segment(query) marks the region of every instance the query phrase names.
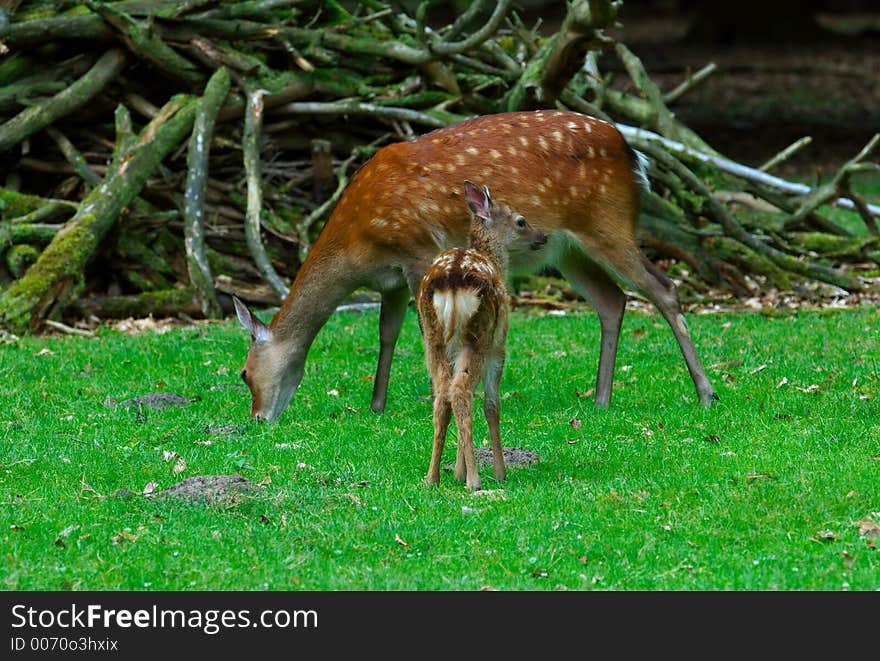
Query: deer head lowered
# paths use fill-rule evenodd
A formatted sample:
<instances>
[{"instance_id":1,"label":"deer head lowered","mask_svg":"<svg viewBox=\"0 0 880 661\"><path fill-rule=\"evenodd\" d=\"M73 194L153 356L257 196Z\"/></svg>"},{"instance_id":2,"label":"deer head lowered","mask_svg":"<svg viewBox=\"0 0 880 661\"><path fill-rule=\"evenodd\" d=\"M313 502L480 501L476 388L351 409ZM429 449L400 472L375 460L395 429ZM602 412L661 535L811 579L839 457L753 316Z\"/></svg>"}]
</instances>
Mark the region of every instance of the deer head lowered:
<instances>
[{"instance_id":1,"label":"deer head lowered","mask_svg":"<svg viewBox=\"0 0 880 661\"><path fill-rule=\"evenodd\" d=\"M380 349L371 405L373 411L384 411L393 352L411 295L416 295L421 278L438 252L467 243L470 216L461 198L461 182L465 179L490 183L494 199L528 217L532 225L549 236L545 250L511 255L510 269L518 273L553 265L595 309L601 322L600 352L594 402L601 407L609 405L620 330L627 297L617 282L628 284L648 298L666 319L680 348L702 404L710 405L717 397L704 372L681 310L675 285L648 262L639 249L636 238L640 186L645 180L641 162L616 128L601 120L570 111L543 110L481 116L426 134L414 140L392 144L381 149L354 175L296 276L284 304L268 325L259 321L239 300L235 304L238 317L253 339L242 374L252 393L251 417L275 421L287 407L302 378L307 353L317 333L341 301L357 287L371 287L382 294L379 330Z\"/></svg>"}]
</instances>

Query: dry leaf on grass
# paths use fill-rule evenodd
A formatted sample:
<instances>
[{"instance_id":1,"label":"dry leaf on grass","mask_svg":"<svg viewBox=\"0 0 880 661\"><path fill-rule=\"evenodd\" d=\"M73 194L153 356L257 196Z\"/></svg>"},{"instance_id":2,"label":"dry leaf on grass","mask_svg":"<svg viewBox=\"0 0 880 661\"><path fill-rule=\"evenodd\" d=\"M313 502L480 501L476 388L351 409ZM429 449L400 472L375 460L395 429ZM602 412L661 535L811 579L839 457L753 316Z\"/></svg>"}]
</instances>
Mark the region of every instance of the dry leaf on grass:
<instances>
[{"instance_id":1,"label":"dry leaf on grass","mask_svg":"<svg viewBox=\"0 0 880 661\"><path fill-rule=\"evenodd\" d=\"M58 533L58 535L54 541L54 545L60 548L66 548L66 544L64 538L68 537L72 532L79 528L79 526L73 525L67 526Z\"/></svg>"},{"instance_id":2,"label":"dry leaf on grass","mask_svg":"<svg viewBox=\"0 0 880 661\"><path fill-rule=\"evenodd\" d=\"M870 519L867 519L859 522L859 536L872 540L880 540L880 524Z\"/></svg>"},{"instance_id":3,"label":"dry leaf on grass","mask_svg":"<svg viewBox=\"0 0 880 661\"><path fill-rule=\"evenodd\" d=\"M66 537L80 527L77 525L68 525L58 533L58 537Z\"/></svg>"},{"instance_id":4,"label":"dry leaf on grass","mask_svg":"<svg viewBox=\"0 0 880 661\"><path fill-rule=\"evenodd\" d=\"M403 547L407 547L410 545L400 537L399 534L395 533L394 538L395 541Z\"/></svg>"},{"instance_id":5,"label":"dry leaf on grass","mask_svg":"<svg viewBox=\"0 0 880 661\"><path fill-rule=\"evenodd\" d=\"M359 505L363 505L363 503L359 497L355 494L351 493L345 493L344 492L343 497L349 498L354 504Z\"/></svg>"},{"instance_id":6,"label":"dry leaf on grass","mask_svg":"<svg viewBox=\"0 0 880 661\"><path fill-rule=\"evenodd\" d=\"M821 530L816 533L812 538L818 541L832 541L838 539L839 535L835 532L830 530Z\"/></svg>"},{"instance_id":7,"label":"dry leaf on grass","mask_svg":"<svg viewBox=\"0 0 880 661\"><path fill-rule=\"evenodd\" d=\"M117 545L123 541L136 542L145 530L145 526L138 526L134 533L129 530L123 530L111 537L111 542L113 545Z\"/></svg>"}]
</instances>

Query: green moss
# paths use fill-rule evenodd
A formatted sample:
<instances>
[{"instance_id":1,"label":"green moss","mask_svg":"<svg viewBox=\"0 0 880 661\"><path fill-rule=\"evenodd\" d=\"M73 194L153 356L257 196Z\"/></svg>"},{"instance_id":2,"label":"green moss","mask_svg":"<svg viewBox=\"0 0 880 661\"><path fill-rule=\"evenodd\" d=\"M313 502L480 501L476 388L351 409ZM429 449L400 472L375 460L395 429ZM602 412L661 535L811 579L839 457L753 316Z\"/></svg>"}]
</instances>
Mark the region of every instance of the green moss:
<instances>
[{"instance_id":1,"label":"green moss","mask_svg":"<svg viewBox=\"0 0 880 661\"><path fill-rule=\"evenodd\" d=\"M40 252L37 248L29 244L19 244L11 247L7 250L5 258L7 266L11 274L16 278L20 278L31 265L36 262Z\"/></svg>"},{"instance_id":2,"label":"green moss","mask_svg":"<svg viewBox=\"0 0 880 661\"><path fill-rule=\"evenodd\" d=\"M706 240L706 245L710 252L718 258L731 263L742 266L744 271L753 274L758 274L766 276L769 283L783 290L789 290L792 286L791 275L778 267L775 263L735 240L728 237L713 237Z\"/></svg>"},{"instance_id":3,"label":"green moss","mask_svg":"<svg viewBox=\"0 0 880 661\"><path fill-rule=\"evenodd\" d=\"M791 232L790 235L793 240L807 250L815 252L828 257L860 257L870 248L877 244L879 238L849 237L838 236L822 232Z\"/></svg>"},{"instance_id":4,"label":"green moss","mask_svg":"<svg viewBox=\"0 0 880 661\"><path fill-rule=\"evenodd\" d=\"M175 277L175 271L169 263L168 258L178 246L175 240L164 227L159 230L141 233L122 233L117 241L115 253L124 261L136 265L136 267L125 270L124 274L129 283L141 291L150 291L168 288Z\"/></svg>"},{"instance_id":5,"label":"green moss","mask_svg":"<svg viewBox=\"0 0 880 661\"><path fill-rule=\"evenodd\" d=\"M357 95L369 97L375 94L376 90L365 84L361 77L348 73L339 68L330 69L320 68L310 73L317 89L326 94L337 96L348 96Z\"/></svg>"},{"instance_id":6,"label":"green moss","mask_svg":"<svg viewBox=\"0 0 880 661\"><path fill-rule=\"evenodd\" d=\"M262 215L263 223L269 227L274 231L285 236L292 237L296 236L296 223L302 220L303 214L293 210L279 208L276 213L266 208Z\"/></svg>"},{"instance_id":7,"label":"green moss","mask_svg":"<svg viewBox=\"0 0 880 661\"><path fill-rule=\"evenodd\" d=\"M0 218L7 220L28 214L43 206L49 201L39 196L27 194L5 188L0 188Z\"/></svg>"},{"instance_id":8,"label":"green moss","mask_svg":"<svg viewBox=\"0 0 880 661\"><path fill-rule=\"evenodd\" d=\"M94 249L95 236L87 227L69 226L60 232L27 272L26 277L19 278L0 298L0 324L16 334L27 333L33 322L43 318L47 308L55 299L65 299L73 293L82 274L69 272L71 264L82 263L83 255L91 255ZM87 225L90 220L88 214L84 219Z\"/></svg>"},{"instance_id":9,"label":"green moss","mask_svg":"<svg viewBox=\"0 0 880 661\"><path fill-rule=\"evenodd\" d=\"M380 100L376 103L382 106L416 108L422 108L434 106L452 99L452 95L446 92L427 90L418 93Z\"/></svg>"},{"instance_id":10,"label":"green moss","mask_svg":"<svg viewBox=\"0 0 880 661\"><path fill-rule=\"evenodd\" d=\"M53 3L37 4L28 7L16 13L16 22L45 19L55 17L57 13Z\"/></svg>"},{"instance_id":11,"label":"green moss","mask_svg":"<svg viewBox=\"0 0 880 661\"><path fill-rule=\"evenodd\" d=\"M783 232L788 215L780 212L750 211L736 214L745 227L759 228L767 232Z\"/></svg>"},{"instance_id":12,"label":"green moss","mask_svg":"<svg viewBox=\"0 0 880 661\"><path fill-rule=\"evenodd\" d=\"M192 304L194 297L193 291L187 289L171 288L146 292L137 295L108 297L102 300L101 308L103 316L110 318L121 318L143 316L146 309L157 315L172 314Z\"/></svg>"},{"instance_id":13,"label":"green moss","mask_svg":"<svg viewBox=\"0 0 880 661\"><path fill-rule=\"evenodd\" d=\"M227 255L210 248L207 249L209 266L213 274L218 275L224 274L231 275L239 272L240 268L238 264Z\"/></svg>"},{"instance_id":14,"label":"green moss","mask_svg":"<svg viewBox=\"0 0 880 661\"><path fill-rule=\"evenodd\" d=\"M5 86L10 84L33 73L35 65L32 59L19 52L6 56L0 63L0 86Z\"/></svg>"},{"instance_id":15,"label":"green moss","mask_svg":"<svg viewBox=\"0 0 880 661\"><path fill-rule=\"evenodd\" d=\"M323 4L323 12L326 19L325 25L326 24L334 25L349 22L355 17L349 12L336 0L326 0Z\"/></svg>"}]
</instances>

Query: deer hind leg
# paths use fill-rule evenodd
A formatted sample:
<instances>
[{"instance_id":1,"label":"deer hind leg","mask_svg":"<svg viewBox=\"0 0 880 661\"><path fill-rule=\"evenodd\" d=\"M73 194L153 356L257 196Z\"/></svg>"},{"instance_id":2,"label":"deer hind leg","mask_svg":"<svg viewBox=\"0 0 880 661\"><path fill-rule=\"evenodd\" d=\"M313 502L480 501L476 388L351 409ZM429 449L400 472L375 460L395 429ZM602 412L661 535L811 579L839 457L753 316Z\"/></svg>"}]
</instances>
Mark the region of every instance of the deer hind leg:
<instances>
[{"instance_id":1,"label":"deer hind leg","mask_svg":"<svg viewBox=\"0 0 880 661\"><path fill-rule=\"evenodd\" d=\"M658 309L669 325L682 353L701 402L707 407L718 398L707 378L698 356L685 319L682 313L676 287L672 281L664 275L646 259L635 244L627 245L622 241L612 247L607 245L591 254L602 255L604 263L621 278L628 282L648 298Z\"/></svg>"},{"instance_id":2,"label":"deer hind leg","mask_svg":"<svg viewBox=\"0 0 880 661\"><path fill-rule=\"evenodd\" d=\"M434 433L431 458L426 479L427 484L438 484L440 480L440 465L448 427L451 419L452 409L450 401L450 389L452 377L447 358L442 347L436 346L426 346L430 371L433 395L433 417Z\"/></svg>"},{"instance_id":3,"label":"deer hind leg","mask_svg":"<svg viewBox=\"0 0 880 661\"><path fill-rule=\"evenodd\" d=\"M497 480L502 481L506 479L506 470L500 436L500 384L505 358L504 353L492 355L486 363L484 374L484 403L483 408L489 431L493 457L493 474Z\"/></svg>"},{"instance_id":4,"label":"deer hind leg","mask_svg":"<svg viewBox=\"0 0 880 661\"><path fill-rule=\"evenodd\" d=\"M400 333L407 309L410 291L404 287L383 293L380 314L380 350L371 403L371 410L378 413L383 412L386 406L387 392L394 349Z\"/></svg>"},{"instance_id":5,"label":"deer hind leg","mask_svg":"<svg viewBox=\"0 0 880 661\"><path fill-rule=\"evenodd\" d=\"M453 411L458 429L458 443L455 470L455 479L464 480L468 489L476 490L480 489L481 483L476 464L473 436L473 404L474 392L483 372L483 360L479 354L468 347L463 347L456 359L449 394Z\"/></svg>"},{"instance_id":6,"label":"deer hind leg","mask_svg":"<svg viewBox=\"0 0 880 661\"><path fill-rule=\"evenodd\" d=\"M658 308L670 326L680 348L702 404L708 406L719 399L709 381L701 364L686 321L682 313L676 287L673 282L643 257L640 262L645 283L639 287Z\"/></svg>"},{"instance_id":7,"label":"deer hind leg","mask_svg":"<svg viewBox=\"0 0 880 661\"><path fill-rule=\"evenodd\" d=\"M610 402L620 333L626 302L626 295L614 281L602 268L579 251L569 251L557 265L561 273L577 292L583 296L595 310L599 318L601 327L600 353L594 400L595 407L607 408Z\"/></svg>"},{"instance_id":8,"label":"deer hind leg","mask_svg":"<svg viewBox=\"0 0 880 661\"><path fill-rule=\"evenodd\" d=\"M434 434L431 458L426 479L427 484L439 484L440 478L440 465L447 431L451 418L452 410L447 392L443 390L434 394L433 413Z\"/></svg>"}]
</instances>

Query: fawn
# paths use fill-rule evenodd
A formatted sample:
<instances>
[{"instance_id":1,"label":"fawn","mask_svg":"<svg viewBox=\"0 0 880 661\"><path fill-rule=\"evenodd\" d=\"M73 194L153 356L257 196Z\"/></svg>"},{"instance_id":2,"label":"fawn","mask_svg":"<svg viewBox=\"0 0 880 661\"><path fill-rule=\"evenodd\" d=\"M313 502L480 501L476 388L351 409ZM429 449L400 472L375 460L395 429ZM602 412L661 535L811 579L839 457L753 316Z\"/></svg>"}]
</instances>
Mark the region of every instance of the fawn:
<instances>
[{"instance_id":1,"label":"fawn","mask_svg":"<svg viewBox=\"0 0 880 661\"><path fill-rule=\"evenodd\" d=\"M506 353L510 300L506 285L510 250L529 248L536 251L547 243L547 235L531 227L521 215L504 206L493 204L487 187L479 188L469 181L464 181L465 200L472 215L468 248L455 248L439 253L422 278L418 292L417 303L426 361L432 383L434 436L430 464L426 479L429 484L439 484L440 461L451 414L454 414L458 430L458 440L454 476L470 489L480 489L480 479L476 466L472 431L474 390L482 379L484 386L484 413L488 424L493 455L493 471L496 479L505 480L506 472L500 438L500 404L499 389Z\"/></svg>"},{"instance_id":2,"label":"fawn","mask_svg":"<svg viewBox=\"0 0 880 661\"><path fill-rule=\"evenodd\" d=\"M641 186L646 185L645 164L610 123L575 112L552 110L485 115L382 148L355 174L298 272L281 309L267 326L236 298L236 313L252 339L242 375L252 393L251 417L275 421L288 406L303 376L307 354L314 338L343 299L358 287L370 287L383 295L379 323L379 354L371 404L373 411L384 411L392 358L411 294L415 295L422 275L438 252L467 242L469 217L460 192L460 181L490 179L494 198L528 217L534 226L548 235L548 247L533 255L511 255L512 271L531 272L552 265L589 301L601 319L601 337L594 403L599 407L609 406L620 330L627 297L618 283L625 283L646 296L657 307L672 330L701 402L708 407L717 397L703 369L680 306L675 285L643 257L636 236Z\"/></svg>"}]
</instances>

